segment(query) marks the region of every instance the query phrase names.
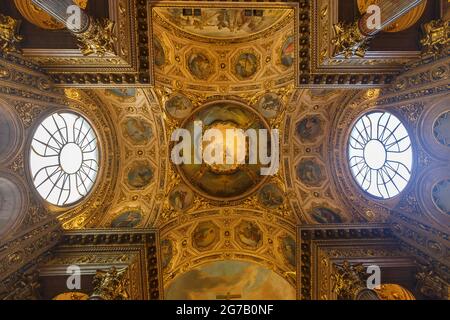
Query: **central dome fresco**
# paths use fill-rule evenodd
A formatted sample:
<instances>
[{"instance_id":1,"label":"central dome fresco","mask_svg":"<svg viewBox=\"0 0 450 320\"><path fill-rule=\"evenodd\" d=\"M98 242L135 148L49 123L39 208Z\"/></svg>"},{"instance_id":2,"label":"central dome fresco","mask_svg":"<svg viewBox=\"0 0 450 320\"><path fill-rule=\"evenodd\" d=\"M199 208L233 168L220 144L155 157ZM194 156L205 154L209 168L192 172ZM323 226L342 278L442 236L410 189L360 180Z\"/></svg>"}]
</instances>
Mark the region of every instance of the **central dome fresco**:
<instances>
[{"instance_id":1,"label":"central dome fresco","mask_svg":"<svg viewBox=\"0 0 450 320\"><path fill-rule=\"evenodd\" d=\"M190 132L191 137L190 146L192 158L201 159L207 149L222 150L223 163L212 163L204 159L200 164L181 164L177 166L180 174L185 182L202 195L213 200L237 200L250 194L263 184L267 176L261 175L262 164L259 156L256 162L248 160L252 158L249 151L253 146L248 137L244 140L232 136L231 132L241 129L245 132L249 129L254 129L257 135L262 130L267 130L267 150L270 150L270 134L267 123L251 108L239 102L233 101L220 101L206 104L197 110L183 122L182 128ZM208 131L223 136L223 141L212 138L208 139L205 133ZM245 155L245 162L238 161L237 154ZM234 161L226 161L226 157L235 154ZM202 126L201 131L195 128L200 122Z\"/></svg>"}]
</instances>

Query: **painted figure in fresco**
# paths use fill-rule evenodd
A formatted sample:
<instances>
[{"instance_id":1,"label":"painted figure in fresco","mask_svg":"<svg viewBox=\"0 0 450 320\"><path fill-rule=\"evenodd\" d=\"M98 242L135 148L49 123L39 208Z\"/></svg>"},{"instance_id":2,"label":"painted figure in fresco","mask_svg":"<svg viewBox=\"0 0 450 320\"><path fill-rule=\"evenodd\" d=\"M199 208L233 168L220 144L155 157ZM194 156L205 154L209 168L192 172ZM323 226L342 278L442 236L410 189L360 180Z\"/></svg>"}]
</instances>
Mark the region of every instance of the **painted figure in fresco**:
<instances>
[{"instance_id":1,"label":"painted figure in fresco","mask_svg":"<svg viewBox=\"0 0 450 320\"><path fill-rule=\"evenodd\" d=\"M293 66L294 60L294 55L295 47L294 38L295 37L291 36L286 39L286 40L282 47L281 56L281 62L284 66L289 67Z\"/></svg>"},{"instance_id":2,"label":"painted figure in fresco","mask_svg":"<svg viewBox=\"0 0 450 320\"><path fill-rule=\"evenodd\" d=\"M263 188L260 192L260 200L264 206L271 208L275 208L280 206L283 204L284 200L283 196L281 192L276 185L271 185L264 186Z\"/></svg>"},{"instance_id":3,"label":"painted figure in fresco","mask_svg":"<svg viewBox=\"0 0 450 320\"><path fill-rule=\"evenodd\" d=\"M287 236L282 238L282 250L283 254L288 262L293 266L295 266L295 241L291 236Z\"/></svg>"},{"instance_id":4,"label":"painted figure in fresco","mask_svg":"<svg viewBox=\"0 0 450 320\"><path fill-rule=\"evenodd\" d=\"M240 241L244 244L248 246L253 248L257 248L259 245L262 239L262 235L261 231L256 224L253 223L248 221L244 221L238 226L237 231L238 236Z\"/></svg>"},{"instance_id":5,"label":"painted figure in fresco","mask_svg":"<svg viewBox=\"0 0 450 320\"><path fill-rule=\"evenodd\" d=\"M257 59L255 55L251 53L244 53L239 56L239 57L236 63L235 68L236 74L242 78L248 78L252 76L256 73L257 69Z\"/></svg>"},{"instance_id":6,"label":"painted figure in fresco","mask_svg":"<svg viewBox=\"0 0 450 320\"><path fill-rule=\"evenodd\" d=\"M126 132L128 135L134 142L139 143L148 143L152 136L152 131L151 127L149 123L141 119L135 118L130 118L125 122Z\"/></svg>"},{"instance_id":7,"label":"painted figure in fresco","mask_svg":"<svg viewBox=\"0 0 450 320\"><path fill-rule=\"evenodd\" d=\"M217 233L216 230L212 224L208 223L202 223L196 228L193 236L193 240L198 247L202 248L206 248L210 246L210 245L214 243L217 237Z\"/></svg>"},{"instance_id":8,"label":"painted figure in fresco","mask_svg":"<svg viewBox=\"0 0 450 320\"><path fill-rule=\"evenodd\" d=\"M162 265L165 270L169 265L173 257L173 244L171 240L169 239L165 239L161 241L161 247Z\"/></svg>"},{"instance_id":9,"label":"painted figure in fresco","mask_svg":"<svg viewBox=\"0 0 450 320\"><path fill-rule=\"evenodd\" d=\"M297 133L300 137L303 140L308 141L312 141L319 136L322 132L322 123L321 119L317 116L313 116L303 119L297 126Z\"/></svg>"},{"instance_id":10,"label":"painted figure in fresco","mask_svg":"<svg viewBox=\"0 0 450 320\"><path fill-rule=\"evenodd\" d=\"M132 88L118 88L116 89L110 89L106 90L118 97L123 98L130 98L135 97L136 93L136 89Z\"/></svg>"},{"instance_id":11,"label":"painted figure in fresco","mask_svg":"<svg viewBox=\"0 0 450 320\"><path fill-rule=\"evenodd\" d=\"M164 65L165 63L165 53L160 41L158 40L160 39L155 38L154 41L154 62L156 66L160 67Z\"/></svg>"},{"instance_id":12,"label":"painted figure in fresco","mask_svg":"<svg viewBox=\"0 0 450 320\"><path fill-rule=\"evenodd\" d=\"M188 66L191 72L194 76L200 80L207 80L210 75L212 71L212 67L210 62L208 58L204 55L200 53L195 53L190 56Z\"/></svg>"},{"instance_id":13,"label":"painted figure in fresco","mask_svg":"<svg viewBox=\"0 0 450 320\"><path fill-rule=\"evenodd\" d=\"M320 207L318 208L314 208L312 211L312 217L319 223L329 224L336 223L341 223L343 222L341 216L339 215L335 212L327 208Z\"/></svg>"},{"instance_id":14,"label":"painted figure in fresco","mask_svg":"<svg viewBox=\"0 0 450 320\"><path fill-rule=\"evenodd\" d=\"M323 179L322 172L320 165L315 162L316 161L310 160L304 160L299 164L297 172L299 179L304 183L308 185L315 186L319 186Z\"/></svg>"},{"instance_id":15,"label":"painted figure in fresco","mask_svg":"<svg viewBox=\"0 0 450 320\"><path fill-rule=\"evenodd\" d=\"M261 97L258 103L258 107L259 111L263 114L263 116L270 119L276 117L279 112L280 111L282 106L279 98L276 94L272 93L268 93Z\"/></svg>"},{"instance_id":16,"label":"painted figure in fresco","mask_svg":"<svg viewBox=\"0 0 450 320\"><path fill-rule=\"evenodd\" d=\"M136 226L141 222L142 218L141 213L138 211L128 211L123 213L119 216L112 222L111 226L115 228L132 228Z\"/></svg>"},{"instance_id":17,"label":"painted figure in fresco","mask_svg":"<svg viewBox=\"0 0 450 320\"><path fill-rule=\"evenodd\" d=\"M153 172L151 168L147 165L142 165L142 164L130 170L128 174L128 181L131 186L137 188L142 188L146 186L150 183L153 178Z\"/></svg>"},{"instance_id":18,"label":"painted figure in fresco","mask_svg":"<svg viewBox=\"0 0 450 320\"><path fill-rule=\"evenodd\" d=\"M180 95L176 95L169 99L166 104L166 108L168 113L173 117L179 119L186 118L184 117L188 116L191 111L192 107L192 105L190 101L187 97Z\"/></svg>"},{"instance_id":19,"label":"painted figure in fresco","mask_svg":"<svg viewBox=\"0 0 450 320\"><path fill-rule=\"evenodd\" d=\"M177 210L178 211L184 211L188 209L192 205L194 196L192 192L187 186L183 185L180 185L173 189L169 195L169 202L173 209Z\"/></svg>"},{"instance_id":20,"label":"painted figure in fresco","mask_svg":"<svg viewBox=\"0 0 450 320\"><path fill-rule=\"evenodd\" d=\"M182 210L185 208L186 198L186 197L188 193L181 190L175 190L173 194L173 204L176 209Z\"/></svg>"}]
</instances>

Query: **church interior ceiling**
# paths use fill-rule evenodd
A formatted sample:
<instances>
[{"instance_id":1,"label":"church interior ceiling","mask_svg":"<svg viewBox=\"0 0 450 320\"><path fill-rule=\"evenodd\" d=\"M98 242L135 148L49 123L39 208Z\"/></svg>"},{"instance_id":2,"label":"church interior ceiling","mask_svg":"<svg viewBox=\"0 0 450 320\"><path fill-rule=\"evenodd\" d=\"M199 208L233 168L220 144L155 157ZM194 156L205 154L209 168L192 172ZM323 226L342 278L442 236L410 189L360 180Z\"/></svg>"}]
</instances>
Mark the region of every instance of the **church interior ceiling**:
<instances>
[{"instance_id":1,"label":"church interior ceiling","mask_svg":"<svg viewBox=\"0 0 450 320\"><path fill-rule=\"evenodd\" d=\"M10 142L0 145L0 195L8 200L9 221L0 215L0 240L12 240L13 232L2 239L2 224L21 234L55 217L63 235L57 250L43 265L43 286L56 295L64 289L52 287L52 277L61 276L61 268L71 264L128 267L137 274L153 271L146 283L134 277L127 291L133 299L219 299L215 293L239 292L238 299L335 299L330 279L334 265L368 256L390 268L387 258L397 261L406 287L413 277L414 261L399 246L394 237L400 237L405 248L414 244L433 258L441 274L448 274L450 195L448 81L450 70L448 59L434 67L413 64L421 59L422 24L442 17L450 5L445 1L426 0L372 40L365 57L348 59L333 53L333 27L338 21L353 22L376 0L307 0L275 2L96 0L75 1L90 15L113 20L113 51L102 55L83 55L75 39L60 23L27 0L1 1L0 12L21 20L22 55L35 68L27 90L31 91L41 102L31 103L32 94L18 98L0 93L0 104L11 108L0 108L0 135ZM65 206L45 202L31 186L37 176L27 170L31 166L28 151L41 120L62 112L75 112L88 119L98 143L98 168L88 196ZM388 112L401 119L411 136L415 154L412 181L399 196L382 199L361 191L348 164L348 137L356 121L366 112ZM262 164L174 164L171 158L172 136L179 127L192 133L191 154L195 159L196 123L200 121L209 129L260 129L279 132L279 170L274 175L259 175ZM22 78L25 66L12 71L12 60L0 67L0 83ZM46 237L55 243L59 234L53 224ZM11 265L19 265L24 253L10 254ZM324 285L310 287L312 277L319 277ZM97 254L94 242L99 240L102 254ZM108 241L121 247L115 253ZM401 223L410 220L411 230ZM141 262L151 254L152 262ZM427 238L419 236L426 228ZM90 282L95 269L89 269Z\"/></svg>"}]
</instances>

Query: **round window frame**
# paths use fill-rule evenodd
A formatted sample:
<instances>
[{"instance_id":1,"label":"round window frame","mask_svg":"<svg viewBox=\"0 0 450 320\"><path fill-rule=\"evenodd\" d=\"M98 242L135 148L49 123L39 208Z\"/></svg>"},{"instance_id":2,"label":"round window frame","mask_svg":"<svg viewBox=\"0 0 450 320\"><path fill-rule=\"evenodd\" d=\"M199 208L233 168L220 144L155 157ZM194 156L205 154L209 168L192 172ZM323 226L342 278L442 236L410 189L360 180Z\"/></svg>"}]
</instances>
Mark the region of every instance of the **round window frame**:
<instances>
[{"instance_id":1,"label":"round window frame","mask_svg":"<svg viewBox=\"0 0 450 320\"><path fill-rule=\"evenodd\" d=\"M100 183L104 168L103 163L103 157L104 159L102 144L102 139L97 128L89 118L87 114L79 110L75 110L66 108L50 109L46 112L41 114L39 118L35 120L32 127L30 129L30 134L26 146L26 150L24 160L24 166L26 174L26 177L33 193L39 200L42 203L52 211L66 211L74 208L88 201L95 191ZM31 146L36 132L43 122L51 116L55 114L64 114L66 113L73 114L77 116L81 116L90 126L94 132L97 140L98 160L99 167L95 181L90 189L85 196L82 197L78 200L69 204L61 205L54 204L46 200L39 192L36 188L33 179L33 175L31 171Z\"/></svg>"},{"instance_id":2,"label":"round window frame","mask_svg":"<svg viewBox=\"0 0 450 320\"><path fill-rule=\"evenodd\" d=\"M346 167L351 178L351 182L354 187L361 193L365 196L372 200L386 202L394 201L400 198L403 194L407 193L412 184L414 180L415 166L416 166L415 151L414 145L415 141L412 136L410 128L406 124L405 120L395 112L391 110L374 109L368 111L366 110L358 114L352 122L347 130L346 139L345 155ZM350 139L352 135L353 130L356 124L364 117L374 113L390 114L398 119L405 129L407 133L410 140L411 146L411 161L410 176L404 188L398 193L394 196L387 198L381 197L374 195L367 191L359 184L354 175L350 163Z\"/></svg>"}]
</instances>

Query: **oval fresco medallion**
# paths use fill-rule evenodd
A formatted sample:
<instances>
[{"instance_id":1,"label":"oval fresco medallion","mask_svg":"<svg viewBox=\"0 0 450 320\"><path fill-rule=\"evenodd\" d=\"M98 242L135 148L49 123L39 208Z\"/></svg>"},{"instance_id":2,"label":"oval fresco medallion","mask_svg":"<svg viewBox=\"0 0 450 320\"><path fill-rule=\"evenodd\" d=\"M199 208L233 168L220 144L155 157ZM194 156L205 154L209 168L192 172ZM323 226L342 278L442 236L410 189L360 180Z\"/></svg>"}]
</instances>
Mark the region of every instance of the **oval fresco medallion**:
<instances>
[{"instance_id":1,"label":"oval fresco medallion","mask_svg":"<svg viewBox=\"0 0 450 320\"><path fill-rule=\"evenodd\" d=\"M176 210L177 211L182 212L188 210L192 206L194 199L194 194L187 186L183 185L179 185L172 190L169 195L169 202L172 208Z\"/></svg>"},{"instance_id":2,"label":"oval fresco medallion","mask_svg":"<svg viewBox=\"0 0 450 320\"><path fill-rule=\"evenodd\" d=\"M141 145L149 143L153 136L153 132L150 123L145 120L135 117L131 117L126 119L123 125L125 135L133 144Z\"/></svg>"},{"instance_id":3,"label":"oval fresco medallion","mask_svg":"<svg viewBox=\"0 0 450 320\"><path fill-rule=\"evenodd\" d=\"M208 80L212 74L214 70L212 62L210 58L204 54L199 52L195 52L190 54L188 58L188 68L190 72L193 76L199 80Z\"/></svg>"},{"instance_id":4,"label":"oval fresco medallion","mask_svg":"<svg viewBox=\"0 0 450 320\"><path fill-rule=\"evenodd\" d=\"M294 63L294 59L295 45L294 36L289 36L285 41L282 46L281 49L281 64L287 68L291 67Z\"/></svg>"},{"instance_id":5,"label":"oval fresco medallion","mask_svg":"<svg viewBox=\"0 0 450 320\"><path fill-rule=\"evenodd\" d=\"M133 228L137 226L141 223L142 219L142 215L140 210L138 209L128 209L118 215L111 223L111 227L116 228Z\"/></svg>"},{"instance_id":6,"label":"oval fresco medallion","mask_svg":"<svg viewBox=\"0 0 450 320\"><path fill-rule=\"evenodd\" d=\"M172 96L166 101L165 106L166 110L170 117L177 119L183 119L187 117L192 111L193 107L192 102L185 96L181 94L176 94Z\"/></svg>"},{"instance_id":7,"label":"oval fresco medallion","mask_svg":"<svg viewBox=\"0 0 450 320\"><path fill-rule=\"evenodd\" d=\"M313 208L310 214L313 219L318 223L324 224L328 224L343 223L343 220L341 216L336 212L328 208L324 207L315 207L317 208Z\"/></svg>"},{"instance_id":8,"label":"oval fresco medallion","mask_svg":"<svg viewBox=\"0 0 450 320\"><path fill-rule=\"evenodd\" d=\"M437 141L441 144L445 146L450 147L450 111L447 111L438 117L435 122L433 128L433 133Z\"/></svg>"},{"instance_id":9,"label":"oval fresco medallion","mask_svg":"<svg viewBox=\"0 0 450 320\"><path fill-rule=\"evenodd\" d=\"M298 178L304 185L312 187L318 187L322 185L324 181L324 176L323 167L314 159L303 159L297 166L296 174Z\"/></svg>"},{"instance_id":10,"label":"oval fresco medallion","mask_svg":"<svg viewBox=\"0 0 450 320\"><path fill-rule=\"evenodd\" d=\"M252 53L242 53L236 58L234 66L234 73L238 78L243 79L247 79L255 75L258 70L259 64L258 59L256 55Z\"/></svg>"},{"instance_id":11,"label":"oval fresco medallion","mask_svg":"<svg viewBox=\"0 0 450 320\"><path fill-rule=\"evenodd\" d=\"M297 124L296 129L296 134L302 142L306 142L308 143L315 142L324 132L324 123L320 116L316 115L308 116L303 119Z\"/></svg>"},{"instance_id":12,"label":"oval fresco medallion","mask_svg":"<svg viewBox=\"0 0 450 320\"><path fill-rule=\"evenodd\" d=\"M281 248L280 248L283 255L286 260L290 265L295 267L296 265L295 256L296 258L295 252L296 246L296 242L295 240L292 236L288 235L283 237L282 236L280 243Z\"/></svg>"},{"instance_id":13,"label":"oval fresco medallion","mask_svg":"<svg viewBox=\"0 0 450 320\"><path fill-rule=\"evenodd\" d=\"M154 176L153 170L150 164L145 162L138 162L133 165L128 172L127 179L128 184L133 188L140 189L147 187L152 181Z\"/></svg>"},{"instance_id":14,"label":"oval fresco medallion","mask_svg":"<svg viewBox=\"0 0 450 320\"><path fill-rule=\"evenodd\" d=\"M265 168L269 165L264 165L257 160L256 164L249 162L249 144L236 138L232 144L226 143L227 132L235 132L240 129L252 129L256 130L268 129L267 123L255 110L239 102L231 101L213 101L195 110L184 122L181 127L190 133L190 144L185 149L182 137L179 142L173 143L171 153L178 154L184 158L183 162L177 166L178 171L186 184L204 197L220 201L241 199L256 191L256 189L264 183L268 176L261 175L261 168ZM208 132L216 134L223 139L216 141L216 136L208 138L204 134ZM245 155L246 160L242 163L235 157L239 153ZM226 157L231 154L232 147L234 155L233 161L227 163ZM202 128L196 127L196 123L202 123ZM218 156L211 161L212 156L217 152ZM269 151L271 141L269 136ZM197 148L200 144L203 148ZM196 164L194 159L198 160Z\"/></svg>"},{"instance_id":15,"label":"oval fresco medallion","mask_svg":"<svg viewBox=\"0 0 450 320\"><path fill-rule=\"evenodd\" d=\"M280 189L276 184L266 184L259 192L258 197L261 204L268 208L273 209L275 209L281 206L284 202L284 197L283 193Z\"/></svg>"},{"instance_id":16,"label":"oval fresco medallion","mask_svg":"<svg viewBox=\"0 0 450 320\"><path fill-rule=\"evenodd\" d=\"M258 110L265 118L270 119L274 118L279 114L283 107L282 103L280 99L277 94L273 93L267 93L260 98L257 103L257 108Z\"/></svg>"},{"instance_id":17,"label":"oval fresco medallion","mask_svg":"<svg viewBox=\"0 0 450 320\"><path fill-rule=\"evenodd\" d=\"M154 62L156 66L160 68L161 67L165 65L166 61L166 55L163 47L160 41L156 36L154 39L154 53L153 51L154 57Z\"/></svg>"},{"instance_id":18,"label":"oval fresco medallion","mask_svg":"<svg viewBox=\"0 0 450 320\"><path fill-rule=\"evenodd\" d=\"M211 249L219 240L219 229L214 223L207 221L209 222L202 222L198 224L193 233L192 238L193 244L196 249L203 251Z\"/></svg>"},{"instance_id":19,"label":"oval fresco medallion","mask_svg":"<svg viewBox=\"0 0 450 320\"><path fill-rule=\"evenodd\" d=\"M450 180L445 180L436 184L433 188L432 193L432 197L435 204L442 212L447 214L450 215Z\"/></svg>"},{"instance_id":20,"label":"oval fresco medallion","mask_svg":"<svg viewBox=\"0 0 450 320\"><path fill-rule=\"evenodd\" d=\"M259 248L262 244L263 239L263 235L261 230L258 225L254 222L243 220L235 229L236 241L245 248L255 250Z\"/></svg>"}]
</instances>

